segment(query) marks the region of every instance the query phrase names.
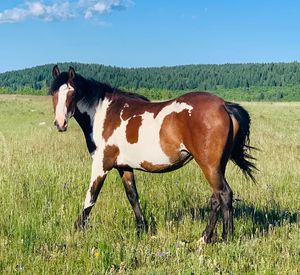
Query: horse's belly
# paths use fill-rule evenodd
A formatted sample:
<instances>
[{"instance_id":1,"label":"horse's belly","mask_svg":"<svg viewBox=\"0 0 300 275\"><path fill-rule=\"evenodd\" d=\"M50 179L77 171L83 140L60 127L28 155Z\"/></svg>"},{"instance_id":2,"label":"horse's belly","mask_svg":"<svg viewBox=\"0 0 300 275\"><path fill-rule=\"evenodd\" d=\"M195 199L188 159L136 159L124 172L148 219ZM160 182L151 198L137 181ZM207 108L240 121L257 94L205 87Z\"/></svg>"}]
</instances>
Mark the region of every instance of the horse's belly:
<instances>
[{"instance_id":1,"label":"horse's belly","mask_svg":"<svg viewBox=\"0 0 300 275\"><path fill-rule=\"evenodd\" d=\"M138 145L131 144L133 145L127 147L126 149L120 150L120 153L117 159L117 166L128 166L132 168L152 172L158 172L169 171L180 167L187 162L190 157L189 153L185 151L180 151L178 147L178 152L174 152L173 160L163 152L160 146L146 146L140 149Z\"/></svg>"},{"instance_id":2,"label":"horse's belly","mask_svg":"<svg viewBox=\"0 0 300 275\"><path fill-rule=\"evenodd\" d=\"M148 164L163 166L167 166L172 164L171 163L167 155L161 150L160 146L154 146L156 145L148 146L140 146L140 144L128 144L120 149L120 153L117 159L117 165L126 165L136 169L143 169L143 165L144 166Z\"/></svg>"}]
</instances>

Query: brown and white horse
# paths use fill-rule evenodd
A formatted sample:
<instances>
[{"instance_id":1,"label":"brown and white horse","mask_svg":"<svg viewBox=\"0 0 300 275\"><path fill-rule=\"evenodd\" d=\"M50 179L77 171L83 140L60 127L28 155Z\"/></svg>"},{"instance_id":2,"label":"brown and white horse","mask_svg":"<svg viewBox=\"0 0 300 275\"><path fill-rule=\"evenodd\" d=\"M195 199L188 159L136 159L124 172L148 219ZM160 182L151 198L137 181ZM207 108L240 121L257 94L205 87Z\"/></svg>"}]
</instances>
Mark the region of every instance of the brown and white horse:
<instances>
[{"instance_id":1,"label":"brown and white horse","mask_svg":"<svg viewBox=\"0 0 300 275\"><path fill-rule=\"evenodd\" d=\"M216 96L203 92L196 92L188 93L175 99L163 102L153 103L143 97L136 94L124 92L93 80L88 80L76 73L71 66L68 72L60 72L58 67L54 66L52 73L53 77L49 92L52 96L55 115L55 125L59 131L66 131L69 119L73 116L81 127L85 136L88 149L93 159L90 183L86 196L83 210L74 225L78 228L84 228L90 212L95 203L108 172L114 168L118 170L123 182L127 196L135 214L138 232L142 230L147 230L147 222L141 210L133 172L134 169L150 172L157 173L170 171L181 167L193 158L202 170L213 191L211 199L211 210L208 224L202 235L204 242L210 242L213 235L218 213L221 209L223 217L223 230L222 237L225 241L228 235L233 236L233 221L232 192L225 178L226 165L229 159L236 163L244 173L254 179L252 171L255 167L248 152L249 148L250 117L246 110L237 104L226 102Z\"/></svg>"}]
</instances>

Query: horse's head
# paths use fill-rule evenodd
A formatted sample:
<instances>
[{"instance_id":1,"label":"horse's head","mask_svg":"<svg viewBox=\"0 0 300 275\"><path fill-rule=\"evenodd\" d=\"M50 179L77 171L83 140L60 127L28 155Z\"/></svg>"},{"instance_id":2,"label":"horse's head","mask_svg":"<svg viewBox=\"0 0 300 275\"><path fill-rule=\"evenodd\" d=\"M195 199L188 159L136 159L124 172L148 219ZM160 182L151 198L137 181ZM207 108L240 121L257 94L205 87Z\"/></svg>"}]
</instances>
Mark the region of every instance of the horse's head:
<instances>
[{"instance_id":1,"label":"horse's head","mask_svg":"<svg viewBox=\"0 0 300 275\"><path fill-rule=\"evenodd\" d=\"M60 70L56 64L53 68L52 73L53 79L49 89L49 94L52 95L53 106L55 115L54 125L57 127L58 131L63 132L67 130L68 120L74 115L75 109L76 104L75 99L74 78L76 77L74 69L70 67L68 72L64 72L60 73Z\"/></svg>"}]
</instances>

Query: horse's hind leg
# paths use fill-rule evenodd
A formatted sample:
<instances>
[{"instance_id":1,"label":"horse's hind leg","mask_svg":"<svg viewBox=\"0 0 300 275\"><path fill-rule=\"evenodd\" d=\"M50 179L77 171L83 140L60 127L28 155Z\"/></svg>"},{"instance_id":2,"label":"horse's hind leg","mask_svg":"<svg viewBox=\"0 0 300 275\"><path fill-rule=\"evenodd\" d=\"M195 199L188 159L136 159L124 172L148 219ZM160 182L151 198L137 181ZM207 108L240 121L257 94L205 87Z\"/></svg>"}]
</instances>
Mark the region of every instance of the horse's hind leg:
<instances>
[{"instance_id":1,"label":"horse's hind leg","mask_svg":"<svg viewBox=\"0 0 300 275\"><path fill-rule=\"evenodd\" d=\"M205 243L210 243L214 234L214 229L217 221L219 209L220 209L220 204L219 200L214 193L213 193L210 200L210 205L211 209L210 211L208 223L203 233L202 234L203 239Z\"/></svg>"},{"instance_id":2,"label":"horse's hind leg","mask_svg":"<svg viewBox=\"0 0 300 275\"><path fill-rule=\"evenodd\" d=\"M202 169L213 190L213 193L211 199L211 209L208 223L202 235L204 241L207 243L211 242L214 233L214 229L217 221L218 215L219 210L221 209L223 217L223 231L222 236L223 240L227 240L228 232L232 237L233 233L233 229L232 198L232 192L228 184L225 179L223 174L220 169L209 167L211 168L202 168Z\"/></svg>"},{"instance_id":3,"label":"horse's hind leg","mask_svg":"<svg viewBox=\"0 0 300 275\"><path fill-rule=\"evenodd\" d=\"M211 209L208 224L203 233L203 239L206 243L211 242L218 216L218 212L221 210L223 217L223 231L222 235L223 239L227 239L228 234L233 235L232 202L232 192L224 177L225 173L226 165L230 155L233 141L233 127L232 122L227 112L221 104L210 111L206 110L205 117L205 123L195 124L193 127L190 134L193 138L185 140L185 144L204 173L205 176L213 190L213 194L211 198Z\"/></svg>"},{"instance_id":4,"label":"horse's hind leg","mask_svg":"<svg viewBox=\"0 0 300 275\"><path fill-rule=\"evenodd\" d=\"M208 224L203 232L202 236L205 243L210 243L212 240L216 223L217 223L218 215L221 206L221 202L220 191L222 188L222 181L220 178L219 171L217 170L206 168L205 170L202 166L202 169L205 175L213 190L213 193L210 200L210 204L211 208L209 216Z\"/></svg>"},{"instance_id":5,"label":"horse's hind leg","mask_svg":"<svg viewBox=\"0 0 300 275\"><path fill-rule=\"evenodd\" d=\"M135 214L137 227L138 234L139 234L144 231L147 231L148 227L146 219L145 219L141 209L139 201L139 196L136 187L134 175L132 169L124 170L119 169L121 170L118 170L123 182L127 197Z\"/></svg>"},{"instance_id":6,"label":"horse's hind leg","mask_svg":"<svg viewBox=\"0 0 300 275\"><path fill-rule=\"evenodd\" d=\"M223 179L224 185L223 189L220 193L221 203L222 207L223 221L223 229L222 238L225 242L227 239L229 233L230 238L231 236L232 238L234 229L233 224L233 208L232 203L233 199L233 195L232 191L224 177Z\"/></svg>"}]
</instances>

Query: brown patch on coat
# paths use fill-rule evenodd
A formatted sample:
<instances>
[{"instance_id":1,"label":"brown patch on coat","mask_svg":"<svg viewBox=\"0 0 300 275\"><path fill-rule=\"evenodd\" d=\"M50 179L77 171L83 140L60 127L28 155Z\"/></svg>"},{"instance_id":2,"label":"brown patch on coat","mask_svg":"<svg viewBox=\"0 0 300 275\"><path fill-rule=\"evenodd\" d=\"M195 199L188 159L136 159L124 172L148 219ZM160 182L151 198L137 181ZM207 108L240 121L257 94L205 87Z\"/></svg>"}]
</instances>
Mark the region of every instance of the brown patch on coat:
<instances>
[{"instance_id":1,"label":"brown patch on coat","mask_svg":"<svg viewBox=\"0 0 300 275\"><path fill-rule=\"evenodd\" d=\"M91 197L93 202L95 202L97 195L103 184L103 182L102 177L98 176L94 181L91 187L90 191Z\"/></svg>"},{"instance_id":2,"label":"brown patch on coat","mask_svg":"<svg viewBox=\"0 0 300 275\"><path fill-rule=\"evenodd\" d=\"M142 168L149 172L159 172L167 170L169 167L169 165L161 164L154 164L150 162L146 161L144 161L140 164Z\"/></svg>"},{"instance_id":3,"label":"brown patch on coat","mask_svg":"<svg viewBox=\"0 0 300 275\"><path fill-rule=\"evenodd\" d=\"M127 183L128 182L134 183L134 177L133 172L130 168L129 170L119 170L120 175L123 181Z\"/></svg>"},{"instance_id":4,"label":"brown patch on coat","mask_svg":"<svg viewBox=\"0 0 300 275\"><path fill-rule=\"evenodd\" d=\"M188 119L189 114L188 110L184 110L179 113L173 112L169 114L165 117L161 126L160 133L160 144L162 149L164 153L168 156L171 163L177 163L180 158L180 146L183 141L183 133L186 129L187 125L186 124L186 119Z\"/></svg>"},{"instance_id":5,"label":"brown patch on coat","mask_svg":"<svg viewBox=\"0 0 300 275\"><path fill-rule=\"evenodd\" d=\"M130 118L126 127L126 138L128 142L128 143L133 144L138 142L139 134L139 129L142 124L142 118L141 116L138 116Z\"/></svg>"},{"instance_id":6,"label":"brown patch on coat","mask_svg":"<svg viewBox=\"0 0 300 275\"><path fill-rule=\"evenodd\" d=\"M104 171L108 171L112 169L116 164L116 161L118 156L120 152L119 148L115 145L107 145L104 150L103 165L103 169Z\"/></svg>"},{"instance_id":7,"label":"brown patch on coat","mask_svg":"<svg viewBox=\"0 0 300 275\"><path fill-rule=\"evenodd\" d=\"M121 124L121 120L120 115L122 107L121 108L120 103L116 102L111 102L107 110L103 128L103 132L102 135L105 141L107 141L112 134L113 134L114 130L120 126Z\"/></svg>"},{"instance_id":8,"label":"brown patch on coat","mask_svg":"<svg viewBox=\"0 0 300 275\"><path fill-rule=\"evenodd\" d=\"M172 103L174 100L163 102L158 102L154 103L141 100L137 98L127 98L120 93L116 98L113 94L109 98L111 101L106 113L106 117L104 123L103 131L102 136L106 142L115 130L117 128L121 125L121 120L127 120L137 116L139 116L146 112L154 113L153 114L154 119L162 109L166 106Z\"/></svg>"}]
</instances>

